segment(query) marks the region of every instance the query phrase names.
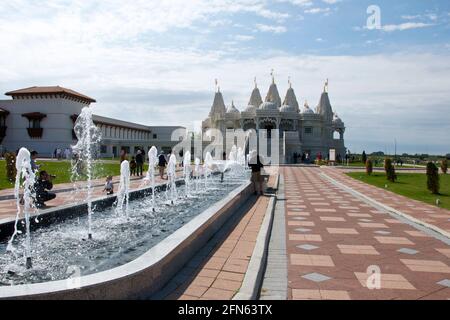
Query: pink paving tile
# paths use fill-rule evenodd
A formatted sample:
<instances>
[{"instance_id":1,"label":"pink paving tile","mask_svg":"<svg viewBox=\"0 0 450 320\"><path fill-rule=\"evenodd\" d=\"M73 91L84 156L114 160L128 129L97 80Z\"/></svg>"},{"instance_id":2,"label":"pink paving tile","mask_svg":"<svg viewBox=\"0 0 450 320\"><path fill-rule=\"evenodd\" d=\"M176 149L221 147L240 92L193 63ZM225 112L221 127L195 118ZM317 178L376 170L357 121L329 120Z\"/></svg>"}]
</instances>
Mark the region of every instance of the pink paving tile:
<instances>
[{"instance_id":1,"label":"pink paving tile","mask_svg":"<svg viewBox=\"0 0 450 320\"><path fill-rule=\"evenodd\" d=\"M344 222L346 221L345 218L339 217L320 217L321 222L322 221L329 222Z\"/></svg>"},{"instance_id":2,"label":"pink paving tile","mask_svg":"<svg viewBox=\"0 0 450 320\"><path fill-rule=\"evenodd\" d=\"M358 225L364 228L377 228L375 229L382 228L389 228L388 226L382 223L365 223L361 222L357 224L360 224Z\"/></svg>"},{"instance_id":3,"label":"pink paving tile","mask_svg":"<svg viewBox=\"0 0 450 320\"><path fill-rule=\"evenodd\" d=\"M288 221L288 225L291 226L302 226L311 227L315 226L315 224L314 222L306 221Z\"/></svg>"},{"instance_id":4,"label":"pink paving tile","mask_svg":"<svg viewBox=\"0 0 450 320\"><path fill-rule=\"evenodd\" d=\"M375 236L374 238L379 242L383 244L390 244L409 245L414 245L414 243L407 238L403 237L399 237L381 236Z\"/></svg>"},{"instance_id":5,"label":"pink paving tile","mask_svg":"<svg viewBox=\"0 0 450 320\"><path fill-rule=\"evenodd\" d=\"M450 249L445 248L441 249L437 248L436 250L444 255L449 258L450 258Z\"/></svg>"},{"instance_id":6,"label":"pink paving tile","mask_svg":"<svg viewBox=\"0 0 450 320\"><path fill-rule=\"evenodd\" d=\"M369 245L345 245L339 244L337 245L342 254L347 254L368 255L380 255L380 254L373 246Z\"/></svg>"},{"instance_id":7,"label":"pink paving tile","mask_svg":"<svg viewBox=\"0 0 450 320\"><path fill-rule=\"evenodd\" d=\"M417 290L403 275L399 274L389 274L381 273L380 280L380 289L386 289L409 290ZM356 277L364 288L367 288L367 284L368 274L366 273L355 272Z\"/></svg>"},{"instance_id":8,"label":"pink paving tile","mask_svg":"<svg viewBox=\"0 0 450 320\"><path fill-rule=\"evenodd\" d=\"M420 231L413 230L411 231L403 231L406 233L410 235L410 236L417 237L429 237L428 235Z\"/></svg>"},{"instance_id":9,"label":"pink paving tile","mask_svg":"<svg viewBox=\"0 0 450 320\"><path fill-rule=\"evenodd\" d=\"M423 272L438 273L450 273L450 267L441 261L431 260L408 259L400 259L402 263L404 263L410 270L415 271Z\"/></svg>"},{"instance_id":10,"label":"pink paving tile","mask_svg":"<svg viewBox=\"0 0 450 320\"><path fill-rule=\"evenodd\" d=\"M315 234L289 234L289 240L292 241L306 241L317 242L321 242L322 240L322 239L321 235Z\"/></svg>"},{"instance_id":11,"label":"pink paving tile","mask_svg":"<svg viewBox=\"0 0 450 320\"><path fill-rule=\"evenodd\" d=\"M332 267L334 267L335 266L331 257L327 255L319 255L297 254L290 254L290 258L291 264L295 265L310 266Z\"/></svg>"},{"instance_id":12,"label":"pink paving tile","mask_svg":"<svg viewBox=\"0 0 450 320\"><path fill-rule=\"evenodd\" d=\"M354 235L359 234L356 229L352 228L326 228L329 233L332 234L339 234Z\"/></svg>"}]
</instances>

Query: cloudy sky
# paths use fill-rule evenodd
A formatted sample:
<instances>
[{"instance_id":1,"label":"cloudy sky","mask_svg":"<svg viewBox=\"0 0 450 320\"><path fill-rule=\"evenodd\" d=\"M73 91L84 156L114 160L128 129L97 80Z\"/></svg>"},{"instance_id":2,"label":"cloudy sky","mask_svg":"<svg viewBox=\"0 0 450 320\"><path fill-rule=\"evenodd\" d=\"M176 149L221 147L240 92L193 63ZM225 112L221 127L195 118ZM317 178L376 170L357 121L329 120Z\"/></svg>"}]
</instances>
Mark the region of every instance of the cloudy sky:
<instances>
[{"instance_id":1,"label":"cloudy sky","mask_svg":"<svg viewBox=\"0 0 450 320\"><path fill-rule=\"evenodd\" d=\"M98 99L93 109L97 114L150 125L182 125L193 127L208 115L214 92L214 79L218 78L227 106L233 100L240 110L247 105L255 75L263 95L267 92L272 68L283 98L290 77L300 103L306 100L313 106L317 104L325 79L330 78L330 97L334 109L345 122L347 145L351 151L393 151L396 138L399 152L450 153L450 2L446 0L235 0L89 0L9 0L0 2L0 92L36 85L62 85ZM381 23L373 30L367 9L373 3L380 8Z\"/></svg>"}]
</instances>

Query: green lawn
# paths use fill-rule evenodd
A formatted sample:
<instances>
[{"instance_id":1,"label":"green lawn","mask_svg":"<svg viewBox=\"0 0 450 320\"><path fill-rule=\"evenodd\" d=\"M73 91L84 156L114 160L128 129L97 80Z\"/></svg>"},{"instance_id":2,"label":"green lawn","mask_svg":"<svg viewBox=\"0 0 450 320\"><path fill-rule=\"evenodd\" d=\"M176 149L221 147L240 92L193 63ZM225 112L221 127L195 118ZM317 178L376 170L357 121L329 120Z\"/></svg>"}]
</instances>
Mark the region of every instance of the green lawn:
<instances>
[{"instance_id":1,"label":"green lawn","mask_svg":"<svg viewBox=\"0 0 450 320\"><path fill-rule=\"evenodd\" d=\"M398 173L398 179L396 183L392 183L387 180L384 173L374 173L370 176L368 176L364 173L356 172L346 173L351 177L361 181L384 189L386 184L388 186L387 190L401 195L433 205L436 205L436 199L440 199L442 208L450 209L450 175L440 175L440 195L434 195L429 191L427 189L427 179L425 174L413 173Z\"/></svg>"},{"instance_id":2,"label":"green lawn","mask_svg":"<svg viewBox=\"0 0 450 320\"><path fill-rule=\"evenodd\" d=\"M353 167L365 167L365 164L362 162L353 162L348 164L350 165L348 166ZM373 167L383 167L384 165L384 163L383 162L379 162L376 166L373 162ZM346 166L346 163L342 164L345 166Z\"/></svg>"},{"instance_id":3,"label":"green lawn","mask_svg":"<svg viewBox=\"0 0 450 320\"><path fill-rule=\"evenodd\" d=\"M56 175L56 179L52 180L55 184L62 183L66 183L71 181L71 165L69 161L37 161L37 164L42 164L41 169L44 170L53 175ZM99 163L95 165L94 172L94 178L98 178L105 177L109 175L115 176L120 175L120 166L119 162L115 163ZM0 190L6 189L14 187L14 184L8 181L6 177L6 164L5 160L0 160ZM144 171L146 172L148 169L148 165L144 165Z\"/></svg>"}]
</instances>

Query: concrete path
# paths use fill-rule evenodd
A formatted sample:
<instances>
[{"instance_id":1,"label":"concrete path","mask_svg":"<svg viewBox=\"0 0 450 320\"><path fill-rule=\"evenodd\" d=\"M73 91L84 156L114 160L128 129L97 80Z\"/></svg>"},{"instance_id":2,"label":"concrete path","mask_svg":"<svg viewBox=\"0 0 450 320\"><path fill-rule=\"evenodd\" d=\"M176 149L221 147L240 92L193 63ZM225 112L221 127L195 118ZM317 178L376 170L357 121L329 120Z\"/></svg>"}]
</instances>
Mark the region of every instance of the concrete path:
<instances>
[{"instance_id":1,"label":"concrete path","mask_svg":"<svg viewBox=\"0 0 450 320\"><path fill-rule=\"evenodd\" d=\"M281 169L285 179L286 238L288 261L288 299L450 299L450 239L437 239L413 226L371 206L360 199L336 186L320 175L322 169L312 168L286 168ZM333 169L327 169L328 174L338 176ZM415 206L409 207L413 212Z\"/></svg>"}]
</instances>

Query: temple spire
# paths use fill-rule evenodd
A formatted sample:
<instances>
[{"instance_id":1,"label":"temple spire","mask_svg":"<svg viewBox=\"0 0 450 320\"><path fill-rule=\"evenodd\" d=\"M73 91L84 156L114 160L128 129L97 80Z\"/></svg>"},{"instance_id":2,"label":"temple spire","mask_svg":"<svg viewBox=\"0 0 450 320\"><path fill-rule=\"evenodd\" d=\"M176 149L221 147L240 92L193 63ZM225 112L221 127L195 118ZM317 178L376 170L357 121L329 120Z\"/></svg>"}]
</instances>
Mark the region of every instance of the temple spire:
<instances>
[{"instance_id":1,"label":"temple spire","mask_svg":"<svg viewBox=\"0 0 450 320\"><path fill-rule=\"evenodd\" d=\"M257 89L257 80L255 75L254 80L255 89Z\"/></svg>"},{"instance_id":2,"label":"temple spire","mask_svg":"<svg viewBox=\"0 0 450 320\"><path fill-rule=\"evenodd\" d=\"M275 84L274 73L274 69L271 69L272 84Z\"/></svg>"},{"instance_id":3,"label":"temple spire","mask_svg":"<svg viewBox=\"0 0 450 320\"><path fill-rule=\"evenodd\" d=\"M216 77L215 82L215 90L216 92L220 92L220 86L218 84L218 80Z\"/></svg>"},{"instance_id":4,"label":"temple spire","mask_svg":"<svg viewBox=\"0 0 450 320\"><path fill-rule=\"evenodd\" d=\"M289 88L292 88L291 78L289 75L288 80Z\"/></svg>"},{"instance_id":5,"label":"temple spire","mask_svg":"<svg viewBox=\"0 0 450 320\"><path fill-rule=\"evenodd\" d=\"M324 87L324 93L328 93L329 81L329 80L327 77Z\"/></svg>"}]
</instances>

